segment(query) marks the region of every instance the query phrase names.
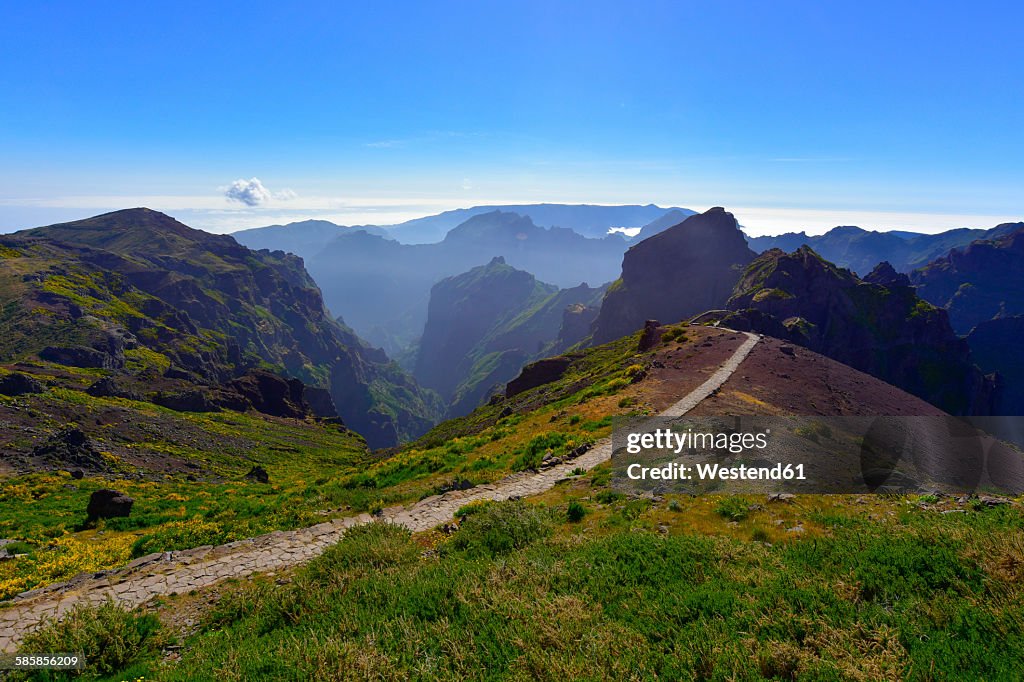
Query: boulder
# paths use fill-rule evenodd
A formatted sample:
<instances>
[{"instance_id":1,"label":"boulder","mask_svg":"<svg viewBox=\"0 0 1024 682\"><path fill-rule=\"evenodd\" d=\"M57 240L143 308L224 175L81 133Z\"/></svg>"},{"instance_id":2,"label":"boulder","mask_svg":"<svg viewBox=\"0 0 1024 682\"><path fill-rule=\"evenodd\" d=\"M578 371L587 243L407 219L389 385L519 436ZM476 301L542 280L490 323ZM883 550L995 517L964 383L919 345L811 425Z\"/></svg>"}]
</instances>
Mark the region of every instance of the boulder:
<instances>
[{"instance_id":1,"label":"boulder","mask_svg":"<svg viewBox=\"0 0 1024 682\"><path fill-rule=\"evenodd\" d=\"M47 346L38 354L42 360L72 367L112 369L116 368L114 361L106 352L85 346L69 346L63 347Z\"/></svg>"},{"instance_id":2,"label":"boulder","mask_svg":"<svg viewBox=\"0 0 1024 682\"><path fill-rule=\"evenodd\" d=\"M93 521L100 519L122 517L129 517L134 500L123 493L112 489L99 489L92 494L87 508L88 520Z\"/></svg>"},{"instance_id":3,"label":"boulder","mask_svg":"<svg viewBox=\"0 0 1024 682\"><path fill-rule=\"evenodd\" d=\"M11 396L16 396L26 394L35 394L42 393L45 389L44 385L36 379L21 373L13 373L0 378L0 394Z\"/></svg>"},{"instance_id":4,"label":"boulder","mask_svg":"<svg viewBox=\"0 0 1024 682\"><path fill-rule=\"evenodd\" d=\"M220 411L220 407L212 401L205 391L196 389L169 393L160 392L155 395L152 401L156 404L176 411L187 412L215 412Z\"/></svg>"},{"instance_id":5,"label":"boulder","mask_svg":"<svg viewBox=\"0 0 1024 682\"><path fill-rule=\"evenodd\" d=\"M111 377L104 377L95 382L86 389L86 393L95 397L112 397L129 399L134 400L140 400L141 396L138 393L125 388L115 379Z\"/></svg>"},{"instance_id":6,"label":"boulder","mask_svg":"<svg viewBox=\"0 0 1024 682\"><path fill-rule=\"evenodd\" d=\"M251 470L243 477L247 480L265 484L269 483L269 474L262 466L256 465L251 468Z\"/></svg>"}]
</instances>

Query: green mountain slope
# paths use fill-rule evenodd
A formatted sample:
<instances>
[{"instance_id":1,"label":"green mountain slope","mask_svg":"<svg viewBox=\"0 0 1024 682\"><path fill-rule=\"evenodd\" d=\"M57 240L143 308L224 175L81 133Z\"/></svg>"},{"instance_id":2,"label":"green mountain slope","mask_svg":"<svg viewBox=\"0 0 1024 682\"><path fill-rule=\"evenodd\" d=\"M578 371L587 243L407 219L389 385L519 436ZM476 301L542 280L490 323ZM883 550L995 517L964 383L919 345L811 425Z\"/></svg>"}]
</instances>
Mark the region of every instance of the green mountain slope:
<instances>
[{"instance_id":1,"label":"green mountain slope","mask_svg":"<svg viewBox=\"0 0 1024 682\"><path fill-rule=\"evenodd\" d=\"M569 345L569 339L560 338L566 308L575 305L593 305L599 302L602 290L583 285L569 289L561 289L538 281L533 275L506 264L503 258L495 257L489 264L443 280L432 288L427 322L418 349L415 376L425 386L436 389L449 401L449 416L460 416L473 410L481 401L502 388L530 360L560 351Z\"/></svg>"},{"instance_id":2,"label":"green mountain slope","mask_svg":"<svg viewBox=\"0 0 1024 682\"><path fill-rule=\"evenodd\" d=\"M164 371L219 382L247 367L263 366L329 390L342 417L374 446L389 446L425 431L441 413L436 396L420 388L380 351L372 348L327 315L320 294L298 258L281 252L251 251L225 235L213 235L192 229L163 214L145 209L132 209L75 222L23 231L3 239L15 258L4 258L4 313L9 338L25 339L25 343L7 345L5 357L18 359L46 351L46 346L57 346L50 358L68 364L92 362L79 358L100 353L114 359L97 361L119 370L126 339L137 350L163 356Z\"/></svg>"}]
</instances>

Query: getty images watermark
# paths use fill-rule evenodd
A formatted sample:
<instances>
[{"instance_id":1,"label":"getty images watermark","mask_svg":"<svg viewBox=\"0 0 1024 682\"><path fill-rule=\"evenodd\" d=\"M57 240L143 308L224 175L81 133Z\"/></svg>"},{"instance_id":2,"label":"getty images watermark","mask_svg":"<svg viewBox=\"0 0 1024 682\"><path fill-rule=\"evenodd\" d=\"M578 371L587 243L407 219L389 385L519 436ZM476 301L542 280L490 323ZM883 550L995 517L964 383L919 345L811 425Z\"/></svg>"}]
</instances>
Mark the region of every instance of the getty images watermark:
<instances>
[{"instance_id":1,"label":"getty images watermark","mask_svg":"<svg viewBox=\"0 0 1024 682\"><path fill-rule=\"evenodd\" d=\"M936 491L963 493L982 491L1015 494L1024 493L1024 417L955 418L951 417L794 417L732 416L728 417L620 418L613 423L613 470L615 487L663 492L832 493L913 492Z\"/></svg>"}]
</instances>

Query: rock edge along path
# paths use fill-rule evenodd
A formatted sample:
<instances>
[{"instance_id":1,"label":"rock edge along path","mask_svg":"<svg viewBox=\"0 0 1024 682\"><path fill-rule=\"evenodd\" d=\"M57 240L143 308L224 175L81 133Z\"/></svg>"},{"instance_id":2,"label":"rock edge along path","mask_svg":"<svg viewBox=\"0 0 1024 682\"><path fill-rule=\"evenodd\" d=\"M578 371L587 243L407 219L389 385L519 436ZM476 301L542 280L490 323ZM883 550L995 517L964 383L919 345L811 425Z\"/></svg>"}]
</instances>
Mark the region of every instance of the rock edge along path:
<instances>
[{"instance_id":1,"label":"rock edge along path","mask_svg":"<svg viewBox=\"0 0 1024 682\"><path fill-rule=\"evenodd\" d=\"M13 653L25 635L52 619L58 619L77 604L98 604L110 599L127 608L135 608L158 596L190 592L232 577L236 578L290 567L318 556L329 546L338 542L348 528L378 519L404 526L415 532L428 530L451 520L460 507L473 501L521 498L545 492L578 468L587 470L610 459L612 452L611 438L604 438L580 456L536 473L517 473L494 483L426 498L411 506L386 508L378 518L365 514L337 519L294 531L280 531L223 545L155 554L140 558L120 569L78 575L69 582L51 585L16 596L6 608L0 609L0 653ZM757 335L744 332L748 339L705 382L663 412L660 416L677 417L685 414L722 386L736 370L760 339Z\"/></svg>"}]
</instances>

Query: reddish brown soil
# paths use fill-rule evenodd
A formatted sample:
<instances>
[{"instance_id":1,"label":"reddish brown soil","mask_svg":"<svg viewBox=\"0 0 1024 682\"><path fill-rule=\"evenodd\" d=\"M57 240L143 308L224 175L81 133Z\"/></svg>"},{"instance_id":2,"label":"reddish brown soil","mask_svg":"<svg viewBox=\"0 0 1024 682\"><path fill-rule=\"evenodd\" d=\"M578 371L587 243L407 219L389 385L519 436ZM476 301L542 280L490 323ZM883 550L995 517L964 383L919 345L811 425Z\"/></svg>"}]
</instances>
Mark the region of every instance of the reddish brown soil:
<instances>
[{"instance_id":1,"label":"reddish brown soil","mask_svg":"<svg viewBox=\"0 0 1024 682\"><path fill-rule=\"evenodd\" d=\"M645 380L641 383L644 400L659 412L666 409L706 381L736 350L747 338L741 334L709 327L693 327L686 330L687 339L684 343L669 342L660 346L653 356L651 362L653 366Z\"/></svg>"},{"instance_id":2,"label":"reddish brown soil","mask_svg":"<svg viewBox=\"0 0 1024 682\"><path fill-rule=\"evenodd\" d=\"M717 394L703 401L691 414L698 416L730 414L849 416L911 416L944 415L942 411L926 402L876 378L813 352L771 337L763 337L739 368Z\"/></svg>"}]
</instances>

